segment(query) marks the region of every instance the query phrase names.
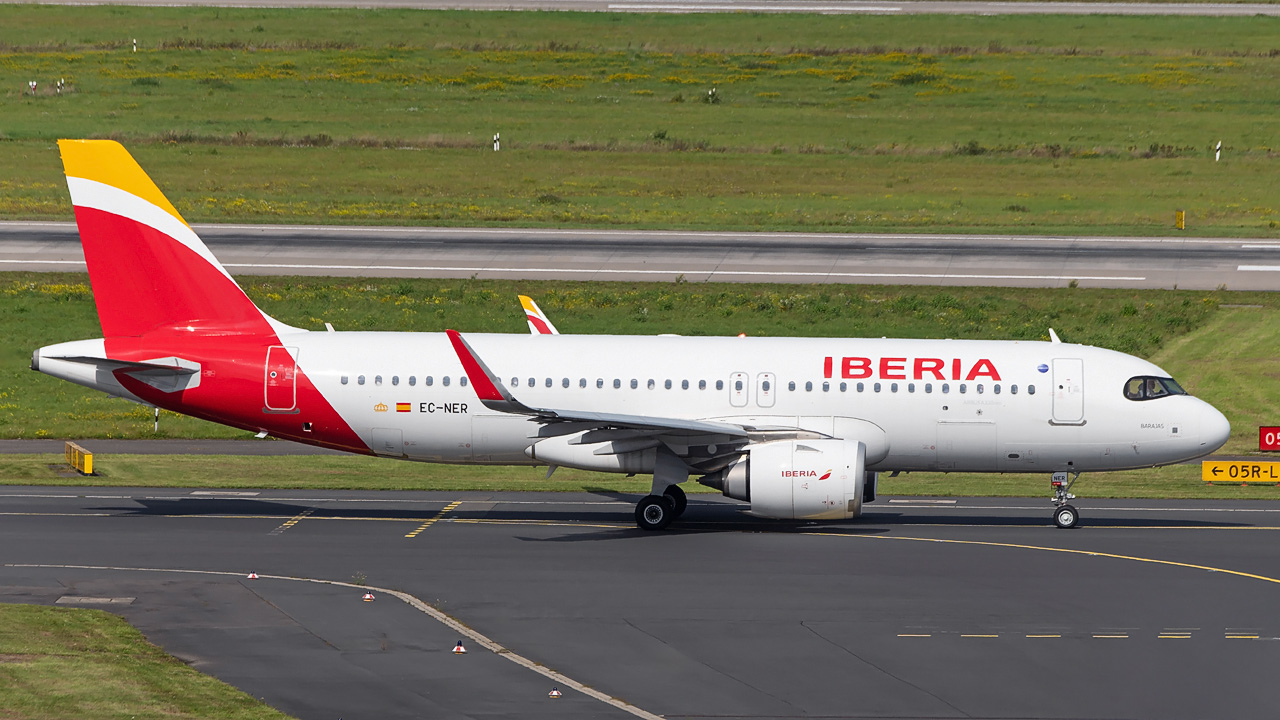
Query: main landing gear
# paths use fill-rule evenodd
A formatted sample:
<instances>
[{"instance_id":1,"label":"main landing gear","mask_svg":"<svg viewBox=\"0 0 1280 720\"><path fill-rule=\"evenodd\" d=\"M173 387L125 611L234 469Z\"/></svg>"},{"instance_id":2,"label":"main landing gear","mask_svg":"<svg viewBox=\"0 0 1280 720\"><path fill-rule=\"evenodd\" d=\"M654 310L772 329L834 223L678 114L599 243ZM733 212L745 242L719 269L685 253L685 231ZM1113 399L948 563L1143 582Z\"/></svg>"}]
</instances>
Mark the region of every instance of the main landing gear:
<instances>
[{"instance_id":1,"label":"main landing gear","mask_svg":"<svg viewBox=\"0 0 1280 720\"><path fill-rule=\"evenodd\" d=\"M1079 472L1070 474L1066 472L1055 472L1051 480L1054 493L1053 503L1055 507L1053 518L1056 526L1063 529L1069 529L1075 527L1079 520L1079 511L1072 505L1068 501L1076 498L1069 491L1080 476Z\"/></svg>"},{"instance_id":2,"label":"main landing gear","mask_svg":"<svg viewBox=\"0 0 1280 720\"><path fill-rule=\"evenodd\" d=\"M639 502L636 508L635 515L637 524L640 529L654 531L664 529L673 520L683 514L687 506L687 498L683 490L676 485L669 485L664 491L662 495L648 495Z\"/></svg>"}]
</instances>

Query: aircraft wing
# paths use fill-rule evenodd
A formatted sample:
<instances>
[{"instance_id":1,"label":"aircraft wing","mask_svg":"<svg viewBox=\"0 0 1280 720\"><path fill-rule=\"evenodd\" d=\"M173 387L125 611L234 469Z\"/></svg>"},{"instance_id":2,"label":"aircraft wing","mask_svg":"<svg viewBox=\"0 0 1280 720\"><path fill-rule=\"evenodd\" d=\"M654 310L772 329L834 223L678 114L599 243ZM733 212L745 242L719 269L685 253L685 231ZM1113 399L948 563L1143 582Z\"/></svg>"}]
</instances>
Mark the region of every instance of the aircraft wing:
<instances>
[{"instance_id":1,"label":"aircraft wing","mask_svg":"<svg viewBox=\"0 0 1280 720\"><path fill-rule=\"evenodd\" d=\"M447 334L481 403L491 410L528 416L531 421L541 425L537 436L541 438L580 434L571 444L605 443L617 450L601 449L597 453L620 452L645 446L664 445L688 463L704 472L717 468L738 455L744 446L752 442L775 439L827 437L822 434L793 427L753 426L721 421L635 415L529 406L519 401L476 353L458 331L446 330ZM692 448L698 449L695 459Z\"/></svg>"},{"instance_id":2,"label":"aircraft wing","mask_svg":"<svg viewBox=\"0 0 1280 720\"><path fill-rule=\"evenodd\" d=\"M559 332L535 302L528 296L520 295L519 298L524 309L531 334L542 334L557 335Z\"/></svg>"}]
</instances>

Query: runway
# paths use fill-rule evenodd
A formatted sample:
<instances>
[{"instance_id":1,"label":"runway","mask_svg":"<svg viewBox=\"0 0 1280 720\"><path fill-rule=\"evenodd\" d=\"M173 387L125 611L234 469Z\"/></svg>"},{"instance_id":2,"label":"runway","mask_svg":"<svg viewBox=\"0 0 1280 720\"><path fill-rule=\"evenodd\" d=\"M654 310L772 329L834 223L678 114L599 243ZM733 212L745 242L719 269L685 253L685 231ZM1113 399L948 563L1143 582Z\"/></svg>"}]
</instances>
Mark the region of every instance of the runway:
<instances>
[{"instance_id":1,"label":"runway","mask_svg":"<svg viewBox=\"0 0 1280 720\"><path fill-rule=\"evenodd\" d=\"M975 235L772 233L523 229L219 225L195 225L197 231L231 274L649 281L904 284L964 286L1065 287L1074 282L1083 287L1280 290L1280 240L1185 237L1062 237ZM73 223L45 222L0 222L0 270L83 271L83 251Z\"/></svg>"},{"instance_id":2,"label":"runway","mask_svg":"<svg viewBox=\"0 0 1280 720\"><path fill-rule=\"evenodd\" d=\"M1047 500L881 498L861 521L816 525L751 520L719 496L694 495L685 518L669 532L646 534L631 527L632 497L611 494L379 493L312 491L202 491L111 488L4 488L0 493L0 601L87 604L120 612L166 650L300 718L370 717L1137 718L1271 718L1280 707L1270 687L1279 652L1280 502L1082 500L1085 527L1063 532L1050 527ZM470 647L463 657L450 652L460 639ZM559 701L546 697L553 685L565 692ZM403 591L408 602L383 593L383 588ZM377 600L359 601L370 587Z\"/></svg>"},{"instance_id":3,"label":"runway","mask_svg":"<svg viewBox=\"0 0 1280 720\"><path fill-rule=\"evenodd\" d=\"M534 11L538 10L645 13L810 13L836 15L845 14L955 14L978 15L1066 14L1240 16L1280 15L1280 5L1260 3L1029 2L921 0L907 0L900 2L881 2L874 0L692 0L619 2L615 0L471 0L465 2L439 0L111 0L110 4L149 6L199 6L280 8L297 7L339 7ZM109 4L104 0L70 0L46 2L41 4L90 5ZM26 2L30 0L0 0L0 4L10 2Z\"/></svg>"}]
</instances>

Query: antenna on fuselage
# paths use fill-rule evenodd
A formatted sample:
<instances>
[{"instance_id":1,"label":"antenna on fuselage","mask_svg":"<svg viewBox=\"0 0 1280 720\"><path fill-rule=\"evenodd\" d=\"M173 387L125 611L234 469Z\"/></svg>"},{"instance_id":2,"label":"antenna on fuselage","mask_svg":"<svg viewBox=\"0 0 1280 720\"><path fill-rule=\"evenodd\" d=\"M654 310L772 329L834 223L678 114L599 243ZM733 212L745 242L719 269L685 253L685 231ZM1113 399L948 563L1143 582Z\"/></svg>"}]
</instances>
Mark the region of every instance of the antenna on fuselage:
<instances>
[{"instance_id":1,"label":"antenna on fuselage","mask_svg":"<svg viewBox=\"0 0 1280 720\"><path fill-rule=\"evenodd\" d=\"M1056 333L1052 327L1048 329L1051 343L1062 343L1059 337Z\"/></svg>"}]
</instances>

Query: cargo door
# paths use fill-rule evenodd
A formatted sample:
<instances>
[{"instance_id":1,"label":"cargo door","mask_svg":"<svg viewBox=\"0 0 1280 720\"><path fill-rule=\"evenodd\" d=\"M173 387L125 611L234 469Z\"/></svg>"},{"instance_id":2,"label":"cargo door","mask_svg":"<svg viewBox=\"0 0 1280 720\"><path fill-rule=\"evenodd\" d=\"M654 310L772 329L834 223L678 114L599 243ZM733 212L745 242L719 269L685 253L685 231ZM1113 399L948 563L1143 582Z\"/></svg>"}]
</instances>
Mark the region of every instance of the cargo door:
<instances>
[{"instance_id":1,"label":"cargo door","mask_svg":"<svg viewBox=\"0 0 1280 720\"><path fill-rule=\"evenodd\" d=\"M372 443L371 448L376 455L388 457L405 457L402 431L398 429L380 428L372 428Z\"/></svg>"}]
</instances>

